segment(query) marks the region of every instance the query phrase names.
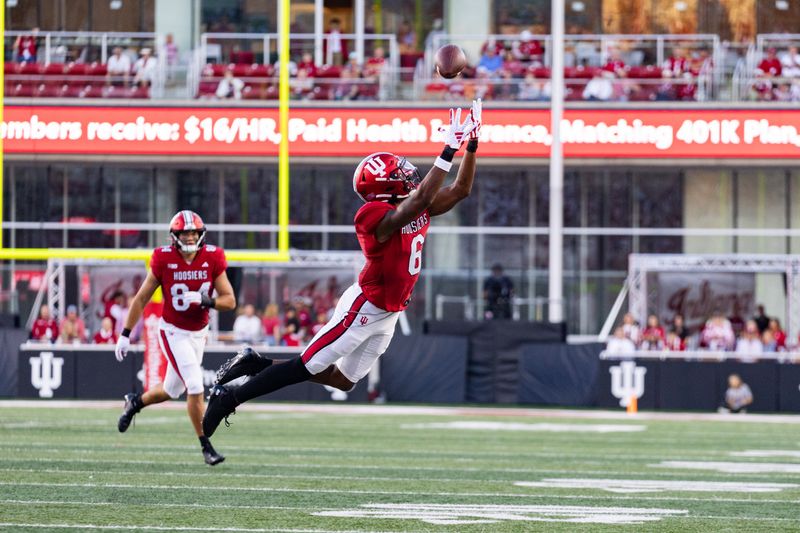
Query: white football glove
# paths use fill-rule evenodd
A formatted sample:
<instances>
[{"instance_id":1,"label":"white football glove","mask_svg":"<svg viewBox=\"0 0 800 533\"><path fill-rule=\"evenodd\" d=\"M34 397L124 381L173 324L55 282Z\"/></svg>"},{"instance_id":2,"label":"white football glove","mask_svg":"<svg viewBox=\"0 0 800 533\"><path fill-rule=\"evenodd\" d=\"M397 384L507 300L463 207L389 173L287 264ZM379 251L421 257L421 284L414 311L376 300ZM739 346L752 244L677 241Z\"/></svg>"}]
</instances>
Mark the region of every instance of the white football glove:
<instances>
[{"instance_id":1,"label":"white football glove","mask_svg":"<svg viewBox=\"0 0 800 533\"><path fill-rule=\"evenodd\" d=\"M444 135L445 144L451 148L458 150L476 126L469 115L462 124L461 119L461 108L454 109L450 108L450 122L448 126L440 128Z\"/></svg>"},{"instance_id":2,"label":"white football glove","mask_svg":"<svg viewBox=\"0 0 800 533\"><path fill-rule=\"evenodd\" d=\"M185 302L191 305L200 305L202 301L202 294L197 291L189 291L183 294L183 298Z\"/></svg>"},{"instance_id":3,"label":"white football glove","mask_svg":"<svg viewBox=\"0 0 800 533\"><path fill-rule=\"evenodd\" d=\"M482 101L479 97L477 100L473 100L469 118L473 122L474 126L473 130L469 134L469 139L478 139L480 136L480 131L482 123Z\"/></svg>"},{"instance_id":4,"label":"white football glove","mask_svg":"<svg viewBox=\"0 0 800 533\"><path fill-rule=\"evenodd\" d=\"M122 362L126 356L128 352L130 344L129 338L121 335L118 339L116 344L115 351L115 356L118 362Z\"/></svg>"}]
</instances>

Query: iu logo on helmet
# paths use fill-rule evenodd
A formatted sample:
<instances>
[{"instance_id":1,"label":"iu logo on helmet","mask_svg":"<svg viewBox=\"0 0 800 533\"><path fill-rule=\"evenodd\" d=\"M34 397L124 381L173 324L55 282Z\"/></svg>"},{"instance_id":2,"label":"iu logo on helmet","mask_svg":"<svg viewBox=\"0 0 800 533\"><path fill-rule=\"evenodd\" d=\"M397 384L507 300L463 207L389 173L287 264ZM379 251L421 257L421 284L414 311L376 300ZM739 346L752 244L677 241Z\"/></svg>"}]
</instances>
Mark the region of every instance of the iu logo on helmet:
<instances>
[{"instance_id":1,"label":"iu logo on helmet","mask_svg":"<svg viewBox=\"0 0 800 533\"><path fill-rule=\"evenodd\" d=\"M64 359L59 357L54 357L53 352L43 352L37 357L30 357L29 362L31 366L31 385L38 390L40 398L53 398L53 391L61 386L62 378L62 367L64 363Z\"/></svg>"},{"instance_id":2,"label":"iu logo on helmet","mask_svg":"<svg viewBox=\"0 0 800 533\"><path fill-rule=\"evenodd\" d=\"M365 169L370 171L374 176L384 177L386 174L385 170L387 165L382 159L378 157L374 157L365 163Z\"/></svg>"},{"instance_id":3,"label":"iu logo on helmet","mask_svg":"<svg viewBox=\"0 0 800 533\"><path fill-rule=\"evenodd\" d=\"M631 361L622 361L619 366L610 367L609 371L611 374L611 391L612 395L620 400L620 407L627 407L631 397L634 396L638 399L643 396L645 388L645 383L644 379L647 369L643 367L637 367L635 362Z\"/></svg>"}]
</instances>

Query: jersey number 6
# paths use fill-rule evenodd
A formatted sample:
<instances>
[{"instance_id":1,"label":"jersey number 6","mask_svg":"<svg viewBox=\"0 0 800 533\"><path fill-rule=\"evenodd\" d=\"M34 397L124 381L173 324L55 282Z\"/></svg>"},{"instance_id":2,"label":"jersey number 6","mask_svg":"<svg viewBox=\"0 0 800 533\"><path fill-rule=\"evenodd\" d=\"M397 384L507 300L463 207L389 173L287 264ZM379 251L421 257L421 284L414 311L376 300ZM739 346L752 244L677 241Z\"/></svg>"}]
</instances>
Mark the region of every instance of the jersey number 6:
<instances>
[{"instance_id":1,"label":"jersey number 6","mask_svg":"<svg viewBox=\"0 0 800 533\"><path fill-rule=\"evenodd\" d=\"M188 285L181 283L177 283L171 286L172 307L177 311L186 311L190 305L183 297L184 294L189 291ZM199 289L200 293L210 297L209 292L211 286L211 282L204 282Z\"/></svg>"},{"instance_id":2,"label":"jersey number 6","mask_svg":"<svg viewBox=\"0 0 800 533\"><path fill-rule=\"evenodd\" d=\"M425 238L423 235L418 235L411 241L411 251L409 259L408 271L411 276L416 275L420 272L422 264L422 250Z\"/></svg>"}]
</instances>

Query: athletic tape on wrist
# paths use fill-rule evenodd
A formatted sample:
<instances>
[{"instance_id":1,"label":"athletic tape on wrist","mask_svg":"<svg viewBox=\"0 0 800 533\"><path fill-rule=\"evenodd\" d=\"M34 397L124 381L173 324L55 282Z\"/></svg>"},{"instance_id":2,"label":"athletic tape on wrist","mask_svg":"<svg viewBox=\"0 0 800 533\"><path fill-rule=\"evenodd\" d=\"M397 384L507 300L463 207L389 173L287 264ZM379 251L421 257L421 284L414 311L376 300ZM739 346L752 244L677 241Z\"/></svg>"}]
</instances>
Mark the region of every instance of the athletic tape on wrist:
<instances>
[{"instance_id":1,"label":"athletic tape on wrist","mask_svg":"<svg viewBox=\"0 0 800 533\"><path fill-rule=\"evenodd\" d=\"M433 165L441 169L446 172L449 172L452 166L452 162L449 162L445 160L440 157L437 157Z\"/></svg>"},{"instance_id":2,"label":"athletic tape on wrist","mask_svg":"<svg viewBox=\"0 0 800 533\"><path fill-rule=\"evenodd\" d=\"M467 144L466 150L469 152L476 152L478 147L478 140L479 139L475 138L474 139L470 139Z\"/></svg>"}]
</instances>

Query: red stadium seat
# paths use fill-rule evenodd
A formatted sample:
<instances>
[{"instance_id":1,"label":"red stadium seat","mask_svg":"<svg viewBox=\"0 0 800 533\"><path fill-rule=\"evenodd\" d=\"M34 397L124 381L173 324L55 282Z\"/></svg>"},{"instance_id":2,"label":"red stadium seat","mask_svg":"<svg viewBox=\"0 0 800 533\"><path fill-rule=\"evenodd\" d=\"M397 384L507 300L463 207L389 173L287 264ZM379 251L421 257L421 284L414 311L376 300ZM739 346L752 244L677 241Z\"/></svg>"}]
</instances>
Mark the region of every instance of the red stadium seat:
<instances>
[{"instance_id":1,"label":"red stadium seat","mask_svg":"<svg viewBox=\"0 0 800 533\"><path fill-rule=\"evenodd\" d=\"M40 68L44 68L44 66L31 62L19 64L17 71L18 74L28 76L38 75L40 72Z\"/></svg>"},{"instance_id":2,"label":"red stadium seat","mask_svg":"<svg viewBox=\"0 0 800 533\"><path fill-rule=\"evenodd\" d=\"M50 63L41 70L41 74L49 76L63 76L65 72L65 65L61 63Z\"/></svg>"},{"instance_id":3,"label":"red stadium seat","mask_svg":"<svg viewBox=\"0 0 800 533\"><path fill-rule=\"evenodd\" d=\"M272 100L279 98L279 92L278 87L274 85L270 85L264 90L263 95L263 99Z\"/></svg>"},{"instance_id":4,"label":"red stadium seat","mask_svg":"<svg viewBox=\"0 0 800 533\"><path fill-rule=\"evenodd\" d=\"M262 95L262 91L260 86L248 85L243 88L242 93L242 99L247 100L257 100L261 99Z\"/></svg>"},{"instance_id":5,"label":"red stadium seat","mask_svg":"<svg viewBox=\"0 0 800 533\"><path fill-rule=\"evenodd\" d=\"M43 83L38 86L34 95L37 97L41 97L52 98L61 97L66 87L66 85L62 83Z\"/></svg>"},{"instance_id":6,"label":"red stadium seat","mask_svg":"<svg viewBox=\"0 0 800 533\"><path fill-rule=\"evenodd\" d=\"M4 65L4 74L7 75L12 74L16 74L18 70L19 66L19 64L15 62L6 62Z\"/></svg>"},{"instance_id":7,"label":"red stadium seat","mask_svg":"<svg viewBox=\"0 0 800 533\"><path fill-rule=\"evenodd\" d=\"M138 86L130 89L126 92L127 98L140 99L146 99L150 97L149 88L145 86Z\"/></svg>"},{"instance_id":8,"label":"red stadium seat","mask_svg":"<svg viewBox=\"0 0 800 533\"><path fill-rule=\"evenodd\" d=\"M198 97L209 96L215 95L218 86L218 82L204 80L200 81L198 89Z\"/></svg>"},{"instance_id":9,"label":"red stadium seat","mask_svg":"<svg viewBox=\"0 0 800 533\"><path fill-rule=\"evenodd\" d=\"M341 75L341 67L333 65L324 65L317 69L316 78L339 78Z\"/></svg>"},{"instance_id":10,"label":"red stadium seat","mask_svg":"<svg viewBox=\"0 0 800 533\"><path fill-rule=\"evenodd\" d=\"M234 64L232 69L234 76L239 78L251 76L252 66L248 64Z\"/></svg>"},{"instance_id":11,"label":"red stadium seat","mask_svg":"<svg viewBox=\"0 0 800 533\"><path fill-rule=\"evenodd\" d=\"M82 76L86 74L86 65L82 63L75 63L73 62L66 65L65 74L69 76Z\"/></svg>"},{"instance_id":12,"label":"red stadium seat","mask_svg":"<svg viewBox=\"0 0 800 533\"><path fill-rule=\"evenodd\" d=\"M17 97L30 97L34 96L36 89L36 84L29 82L25 82L21 83L18 83L14 89L12 96Z\"/></svg>"},{"instance_id":13,"label":"red stadium seat","mask_svg":"<svg viewBox=\"0 0 800 533\"><path fill-rule=\"evenodd\" d=\"M536 78L550 78L551 72L549 68L545 67L535 67L530 69L533 73Z\"/></svg>"},{"instance_id":14,"label":"red stadium seat","mask_svg":"<svg viewBox=\"0 0 800 533\"><path fill-rule=\"evenodd\" d=\"M68 84L64 86L62 93L62 97L69 98L78 98L83 96L84 91L86 91L87 87L76 84Z\"/></svg>"},{"instance_id":15,"label":"red stadium seat","mask_svg":"<svg viewBox=\"0 0 800 533\"><path fill-rule=\"evenodd\" d=\"M94 62L86 68L86 74L92 76L106 76L107 72L107 65L98 62Z\"/></svg>"},{"instance_id":16,"label":"red stadium seat","mask_svg":"<svg viewBox=\"0 0 800 533\"><path fill-rule=\"evenodd\" d=\"M257 78L268 78L274 76L274 68L270 65L259 64L255 64L251 66L250 77Z\"/></svg>"},{"instance_id":17,"label":"red stadium seat","mask_svg":"<svg viewBox=\"0 0 800 533\"><path fill-rule=\"evenodd\" d=\"M330 100L332 97L331 91L328 87L320 86L315 86L309 95L309 100Z\"/></svg>"},{"instance_id":18,"label":"red stadium seat","mask_svg":"<svg viewBox=\"0 0 800 533\"><path fill-rule=\"evenodd\" d=\"M101 98L105 97L106 91L105 87L99 86L95 86L87 85L79 94L80 97L87 98Z\"/></svg>"}]
</instances>

